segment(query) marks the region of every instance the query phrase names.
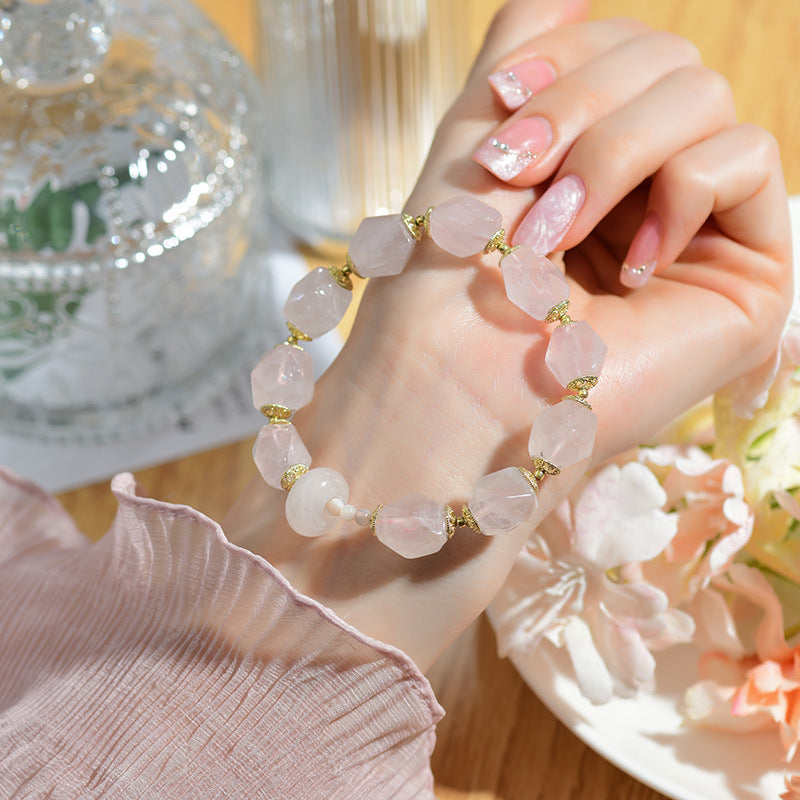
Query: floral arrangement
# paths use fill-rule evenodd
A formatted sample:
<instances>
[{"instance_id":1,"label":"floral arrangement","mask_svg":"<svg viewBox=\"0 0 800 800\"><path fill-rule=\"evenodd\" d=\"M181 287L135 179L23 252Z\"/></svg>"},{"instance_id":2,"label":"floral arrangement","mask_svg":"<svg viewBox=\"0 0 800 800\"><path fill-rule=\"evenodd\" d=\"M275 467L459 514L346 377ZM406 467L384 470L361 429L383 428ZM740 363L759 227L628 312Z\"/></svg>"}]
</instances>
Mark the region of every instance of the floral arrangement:
<instances>
[{"instance_id":1,"label":"floral arrangement","mask_svg":"<svg viewBox=\"0 0 800 800\"><path fill-rule=\"evenodd\" d=\"M615 695L629 696L652 684L658 651L677 643L693 642L699 647L699 680L686 691L682 709L686 723L744 732L771 726L778 730L787 765L785 800L800 800L800 774L792 774L791 764L800 743L800 327L792 327L784 336L779 357L768 373L729 388L680 420L654 444L625 454L589 474L538 530L520 556L501 593L489 609L501 655L529 652L546 640L567 651L580 690L592 703L605 703Z\"/></svg>"}]
</instances>

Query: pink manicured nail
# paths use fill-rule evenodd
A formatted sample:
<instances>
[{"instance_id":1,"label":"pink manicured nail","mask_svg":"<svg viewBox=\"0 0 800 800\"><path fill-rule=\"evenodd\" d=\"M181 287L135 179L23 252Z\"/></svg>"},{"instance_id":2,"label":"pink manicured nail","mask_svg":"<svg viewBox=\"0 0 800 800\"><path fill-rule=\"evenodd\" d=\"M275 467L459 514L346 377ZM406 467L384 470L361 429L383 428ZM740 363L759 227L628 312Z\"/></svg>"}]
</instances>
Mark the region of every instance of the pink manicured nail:
<instances>
[{"instance_id":1,"label":"pink manicured nail","mask_svg":"<svg viewBox=\"0 0 800 800\"><path fill-rule=\"evenodd\" d=\"M513 240L514 245L524 244L530 246L537 254L546 255L555 250L572 224L584 204L586 193L585 186L582 179L576 175L568 175L551 185L534 205L521 222L514 235Z\"/></svg>"},{"instance_id":2,"label":"pink manicured nail","mask_svg":"<svg viewBox=\"0 0 800 800\"><path fill-rule=\"evenodd\" d=\"M512 111L521 107L528 99L551 83L556 77L556 71L550 63L542 59L529 59L489 75L488 80L490 86L499 100L507 109Z\"/></svg>"},{"instance_id":3,"label":"pink manicured nail","mask_svg":"<svg viewBox=\"0 0 800 800\"><path fill-rule=\"evenodd\" d=\"M663 235L663 225L658 215L651 211L647 215L632 241L627 255L620 271L620 281L624 286L634 289L645 285L657 266L657 261Z\"/></svg>"},{"instance_id":4,"label":"pink manicured nail","mask_svg":"<svg viewBox=\"0 0 800 800\"><path fill-rule=\"evenodd\" d=\"M548 121L540 117L518 119L504 130L484 142L473 155L474 159L503 181L507 181L515 177L534 162L538 156L548 148L552 141L552 130Z\"/></svg>"}]
</instances>

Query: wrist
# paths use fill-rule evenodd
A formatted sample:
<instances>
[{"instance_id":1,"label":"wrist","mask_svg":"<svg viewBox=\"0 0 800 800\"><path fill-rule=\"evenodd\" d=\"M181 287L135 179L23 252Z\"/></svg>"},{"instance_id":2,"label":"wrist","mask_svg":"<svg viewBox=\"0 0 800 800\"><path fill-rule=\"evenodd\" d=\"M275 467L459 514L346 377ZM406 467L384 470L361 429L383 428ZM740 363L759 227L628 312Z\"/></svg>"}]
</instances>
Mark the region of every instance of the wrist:
<instances>
[{"instance_id":1,"label":"wrist","mask_svg":"<svg viewBox=\"0 0 800 800\"><path fill-rule=\"evenodd\" d=\"M484 352L485 362L464 376L453 353L466 344L458 338L481 337L481 319L467 299L471 269L448 270L445 291L434 297L407 285L430 278L438 263L428 263L393 287L383 280L368 294L345 348L316 385L313 402L295 414L295 423L316 465L332 468L344 476L350 488L348 502L371 510L415 491L460 511L479 477L508 466L530 464L526 448L532 416L549 404L533 391L526 377L528 347L504 347L502 353ZM463 529L433 558L406 560L377 542L368 530L345 522L318 539L302 538L289 529L284 513L286 494L255 480L225 521L228 536L271 561L298 590L319 600L365 633L401 647L424 668L486 605L500 586L517 553L540 520L549 512L575 481L571 470L555 479L547 478L541 485L537 509L528 522L507 535L491 537ZM519 374L518 396L511 396L492 373L513 374ZM450 316L448 340L437 339L438 317ZM421 631L418 621L433 605L437 607L437 619ZM508 331L509 341L521 336L530 342L530 330ZM462 309L456 326L452 324L455 308ZM404 305L408 290L416 297ZM508 405L519 409L516 414L508 414ZM474 380L475 369L487 373Z\"/></svg>"}]
</instances>

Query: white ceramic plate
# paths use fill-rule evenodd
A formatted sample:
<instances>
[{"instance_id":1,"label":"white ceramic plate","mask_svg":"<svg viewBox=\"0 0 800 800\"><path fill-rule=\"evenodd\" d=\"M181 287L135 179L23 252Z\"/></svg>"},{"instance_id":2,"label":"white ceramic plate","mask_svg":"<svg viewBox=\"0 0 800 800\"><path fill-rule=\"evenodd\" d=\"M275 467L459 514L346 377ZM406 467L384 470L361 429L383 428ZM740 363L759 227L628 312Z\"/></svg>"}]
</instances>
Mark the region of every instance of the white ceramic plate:
<instances>
[{"instance_id":1,"label":"white ceramic plate","mask_svg":"<svg viewBox=\"0 0 800 800\"><path fill-rule=\"evenodd\" d=\"M640 693L635 699L616 698L604 706L593 706L580 694L565 654L544 642L533 656L524 660L512 659L521 675L550 710L587 745L628 774L674 800L776 800L783 789L783 752L777 730L743 735L684 727L678 708L685 689L697 679L697 650L690 646L673 648L657 655L656 691ZM790 198L795 248L795 269L800 287L800 195ZM800 301L796 300L795 311L800 314Z\"/></svg>"},{"instance_id":2,"label":"white ceramic plate","mask_svg":"<svg viewBox=\"0 0 800 800\"><path fill-rule=\"evenodd\" d=\"M620 769L674 800L777 800L783 789L783 752L777 730L746 734L737 734L683 727L679 704L685 689L697 679L697 650L689 646L676 647L658 654L655 692L642 692L634 699L616 698L604 706L594 706L582 696L572 676L571 667L564 653L544 641L531 658L513 660L522 677L555 715L586 744Z\"/></svg>"}]
</instances>

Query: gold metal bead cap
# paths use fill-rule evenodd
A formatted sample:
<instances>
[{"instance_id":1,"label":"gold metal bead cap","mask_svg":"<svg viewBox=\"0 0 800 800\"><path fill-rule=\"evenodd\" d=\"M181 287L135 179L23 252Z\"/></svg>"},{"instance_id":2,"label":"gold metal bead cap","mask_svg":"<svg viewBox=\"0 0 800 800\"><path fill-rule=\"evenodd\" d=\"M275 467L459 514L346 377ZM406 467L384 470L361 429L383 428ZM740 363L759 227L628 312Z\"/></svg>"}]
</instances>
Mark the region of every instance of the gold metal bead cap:
<instances>
[{"instance_id":1,"label":"gold metal bead cap","mask_svg":"<svg viewBox=\"0 0 800 800\"><path fill-rule=\"evenodd\" d=\"M299 464L291 467L285 471L281 479L281 487L288 492L291 489L298 478L309 471L309 467L303 464Z\"/></svg>"}]
</instances>

